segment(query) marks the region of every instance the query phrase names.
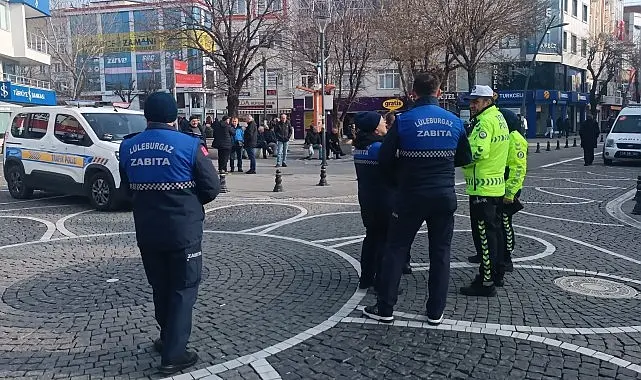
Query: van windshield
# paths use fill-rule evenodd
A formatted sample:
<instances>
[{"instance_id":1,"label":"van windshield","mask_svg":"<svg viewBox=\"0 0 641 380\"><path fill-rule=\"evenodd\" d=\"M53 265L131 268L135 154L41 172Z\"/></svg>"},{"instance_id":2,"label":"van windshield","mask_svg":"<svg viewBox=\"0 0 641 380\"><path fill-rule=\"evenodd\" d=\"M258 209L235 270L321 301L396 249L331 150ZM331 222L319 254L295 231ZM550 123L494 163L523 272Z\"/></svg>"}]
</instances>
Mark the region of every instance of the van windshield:
<instances>
[{"instance_id":1,"label":"van windshield","mask_svg":"<svg viewBox=\"0 0 641 380\"><path fill-rule=\"evenodd\" d=\"M641 133L641 115L621 115L617 120L611 132L612 133Z\"/></svg>"},{"instance_id":2,"label":"van windshield","mask_svg":"<svg viewBox=\"0 0 641 380\"><path fill-rule=\"evenodd\" d=\"M100 140L113 141L121 140L127 135L133 133L141 132L146 128L147 124L145 117L141 114L121 113L82 113L86 120Z\"/></svg>"}]
</instances>

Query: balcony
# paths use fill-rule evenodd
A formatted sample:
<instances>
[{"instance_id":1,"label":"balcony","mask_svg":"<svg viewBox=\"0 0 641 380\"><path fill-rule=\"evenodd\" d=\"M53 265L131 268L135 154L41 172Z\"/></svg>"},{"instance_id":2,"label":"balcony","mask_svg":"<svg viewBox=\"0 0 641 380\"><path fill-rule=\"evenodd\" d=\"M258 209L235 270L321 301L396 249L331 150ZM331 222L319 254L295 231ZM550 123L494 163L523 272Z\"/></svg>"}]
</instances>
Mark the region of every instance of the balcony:
<instances>
[{"instance_id":1,"label":"balcony","mask_svg":"<svg viewBox=\"0 0 641 380\"><path fill-rule=\"evenodd\" d=\"M49 81L45 81L12 74L2 73L2 81L10 82L16 84L22 85L39 88L51 89L51 84Z\"/></svg>"},{"instance_id":2,"label":"balcony","mask_svg":"<svg viewBox=\"0 0 641 380\"><path fill-rule=\"evenodd\" d=\"M48 48L47 43L45 38L35 33L31 32L27 32L27 47L32 50L46 54L48 54Z\"/></svg>"},{"instance_id":3,"label":"balcony","mask_svg":"<svg viewBox=\"0 0 641 380\"><path fill-rule=\"evenodd\" d=\"M34 32L45 22L40 19L30 19L29 15L34 12L40 12L33 8L34 5L42 3L49 3L44 1L33 3L26 1L17 1L11 2L9 9L11 30L9 34L10 36L10 43L5 43L7 46L6 52L2 54L23 65L49 65L51 61L51 57L47 52L47 46L43 37Z\"/></svg>"}]
</instances>

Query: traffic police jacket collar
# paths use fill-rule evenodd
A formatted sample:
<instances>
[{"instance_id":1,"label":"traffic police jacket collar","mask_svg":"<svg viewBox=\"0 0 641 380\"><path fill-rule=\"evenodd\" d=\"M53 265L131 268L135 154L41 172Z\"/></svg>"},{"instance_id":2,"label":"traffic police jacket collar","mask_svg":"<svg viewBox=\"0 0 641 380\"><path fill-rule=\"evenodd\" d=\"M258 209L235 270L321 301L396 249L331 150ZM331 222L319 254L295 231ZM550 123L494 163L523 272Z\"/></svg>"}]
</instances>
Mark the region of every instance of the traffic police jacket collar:
<instances>
[{"instance_id":1,"label":"traffic police jacket collar","mask_svg":"<svg viewBox=\"0 0 641 380\"><path fill-rule=\"evenodd\" d=\"M427 97L422 97L417 99L415 102L414 107L417 107L425 105L438 105L438 98L433 96L425 96Z\"/></svg>"},{"instance_id":2,"label":"traffic police jacket collar","mask_svg":"<svg viewBox=\"0 0 641 380\"><path fill-rule=\"evenodd\" d=\"M493 107L494 107L498 108L495 103L491 103L491 104L483 109L474 116L473 115L473 119L478 119L478 117L482 115L484 113L489 109Z\"/></svg>"},{"instance_id":3,"label":"traffic police jacket collar","mask_svg":"<svg viewBox=\"0 0 641 380\"><path fill-rule=\"evenodd\" d=\"M146 129L158 129L177 130L175 126L164 123L154 122L149 122Z\"/></svg>"}]
</instances>

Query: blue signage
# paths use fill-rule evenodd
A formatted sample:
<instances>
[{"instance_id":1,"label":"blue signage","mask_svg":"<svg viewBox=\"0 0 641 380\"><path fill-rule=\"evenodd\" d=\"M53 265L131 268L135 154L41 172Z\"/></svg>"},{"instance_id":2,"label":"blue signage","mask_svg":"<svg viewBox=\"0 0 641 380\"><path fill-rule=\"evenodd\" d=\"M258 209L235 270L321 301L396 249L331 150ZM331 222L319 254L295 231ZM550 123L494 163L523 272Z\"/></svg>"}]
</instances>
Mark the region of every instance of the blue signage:
<instances>
[{"instance_id":1,"label":"blue signage","mask_svg":"<svg viewBox=\"0 0 641 380\"><path fill-rule=\"evenodd\" d=\"M499 91L498 94L498 99L500 103L498 104L513 103L521 103L524 96L524 92L522 91Z\"/></svg>"},{"instance_id":2,"label":"blue signage","mask_svg":"<svg viewBox=\"0 0 641 380\"><path fill-rule=\"evenodd\" d=\"M8 102L38 105L56 105L56 95L55 91L14 84L10 82L0 82L0 100Z\"/></svg>"},{"instance_id":3,"label":"blue signage","mask_svg":"<svg viewBox=\"0 0 641 380\"><path fill-rule=\"evenodd\" d=\"M50 0L9 0L10 3L16 3L23 4L32 8L38 11L46 16L50 16Z\"/></svg>"}]
</instances>

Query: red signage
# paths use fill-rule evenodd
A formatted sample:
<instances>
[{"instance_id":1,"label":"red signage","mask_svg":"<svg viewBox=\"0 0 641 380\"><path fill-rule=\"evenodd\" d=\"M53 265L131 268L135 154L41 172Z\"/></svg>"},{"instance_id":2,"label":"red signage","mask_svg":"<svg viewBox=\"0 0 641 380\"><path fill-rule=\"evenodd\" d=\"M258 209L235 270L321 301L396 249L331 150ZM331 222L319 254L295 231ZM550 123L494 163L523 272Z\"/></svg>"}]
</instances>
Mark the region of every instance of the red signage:
<instances>
[{"instance_id":1,"label":"red signage","mask_svg":"<svg viewBox=\"0 0 641 380\"><path fill-rule=\"evenodd\" d=\"M275 95L277 95L277 91L275 90L268 90L270 89L266 90L266 94L270 96Z\"/></svg>"},{"instance_id":2,"label":"red signage","mask_svg":"<svg viewBox=\"0 0 641 380\"><path fill-rule=\"evenodd\" d=\"M174 73L177 74L187 74L187 70L188 66L187 62L178 60L173 60L174 68Z\"/></svg>"},{"instance_id":3,"label":"red signage","mask_svg":"<svg viewBox=\"0 0 641 380\"><path fill-rule=\"evenodd\" d=\"M185 74L175 73L175 83L176 87L202 87L202 76L199 74Z\"/></svg>"}]
</instances>

